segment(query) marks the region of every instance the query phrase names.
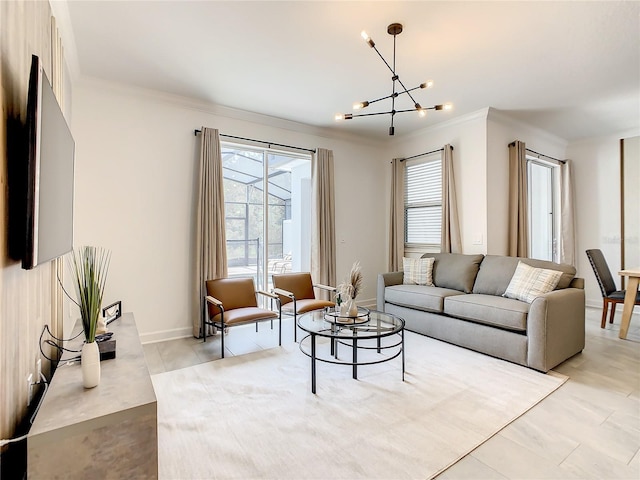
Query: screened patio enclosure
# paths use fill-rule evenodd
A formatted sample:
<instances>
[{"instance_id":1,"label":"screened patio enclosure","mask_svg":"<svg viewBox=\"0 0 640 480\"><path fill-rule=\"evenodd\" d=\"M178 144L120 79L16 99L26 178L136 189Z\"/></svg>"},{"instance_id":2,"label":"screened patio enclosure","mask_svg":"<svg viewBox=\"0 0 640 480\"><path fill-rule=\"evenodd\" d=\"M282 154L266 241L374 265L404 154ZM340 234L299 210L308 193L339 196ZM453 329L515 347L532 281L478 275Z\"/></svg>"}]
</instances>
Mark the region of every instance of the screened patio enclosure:
<instances>
[{"instance_id":1,"label":"screened patio enclosure","mask_svg":"<svg viewBox=\"0 0 640 480\"><path fill-rule=\"evenodd\" d=\"M273 273L309 270L310 260L310 179L311 167L310 156L237 145L222 143L222 150L225 202L225 223L229 277L252 276L258 289L269 289Z\"/></svg>"}]
</instances>

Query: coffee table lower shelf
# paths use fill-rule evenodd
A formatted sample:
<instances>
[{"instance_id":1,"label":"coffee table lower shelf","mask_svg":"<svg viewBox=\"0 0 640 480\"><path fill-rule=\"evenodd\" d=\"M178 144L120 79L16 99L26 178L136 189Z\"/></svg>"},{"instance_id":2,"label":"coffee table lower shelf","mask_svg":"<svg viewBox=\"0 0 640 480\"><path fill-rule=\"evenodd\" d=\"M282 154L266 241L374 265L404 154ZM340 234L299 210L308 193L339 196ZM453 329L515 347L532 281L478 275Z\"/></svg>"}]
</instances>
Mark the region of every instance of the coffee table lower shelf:
<instances>
[{"instance_id":1,"label":"coffee table lower shelf","mask_svg":"<svg viewBox=\"0 0 640 480\"><path fill-rule=\"evenodd\" d=\"M322 310L304 314L298 318L298 326L307 334L300 339L299 347L302 353L309 357L311 361L311 387L312 393L316 394L316 362L352 366L352 379L358 379L358 367L379 364L390 361L400 356L402 361L402 381L404 381L405 366L404 345L404 320L389 314L374 311L370 311L370 319L367 323L354 324L340 324L324 321L324 315ZM329 354L318 354L317 337L329 339ZM375 350L381 357L375 360L359 358L358 351ZM338 359L338 350L339 344L351 349L351 354L349 360ZM392 352L386 356L382 353L388 351Z\"/></svg>"}]
</instances>

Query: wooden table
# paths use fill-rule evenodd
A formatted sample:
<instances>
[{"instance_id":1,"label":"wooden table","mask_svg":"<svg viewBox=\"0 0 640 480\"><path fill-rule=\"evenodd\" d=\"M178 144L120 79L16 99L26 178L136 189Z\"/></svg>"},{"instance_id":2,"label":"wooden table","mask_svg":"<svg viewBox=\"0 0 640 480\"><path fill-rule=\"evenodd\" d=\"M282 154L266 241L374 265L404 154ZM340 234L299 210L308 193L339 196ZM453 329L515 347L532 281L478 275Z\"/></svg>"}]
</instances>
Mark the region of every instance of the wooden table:
<instances>
[{"instance_id":1,"label":"wooden table","mask_svg":"<svg viewBox=\"0 0 640 480\"><path fill-rule=\"evenodd\" d=\"M635 268L633 269L626 269L618 272L620 276L625 276L629 277L625 295L624 306L621 325L619 336L622 339L626 339L627 334L636 299L638 288L640 281L640 268Z\"/></svg>"}]
</instances>

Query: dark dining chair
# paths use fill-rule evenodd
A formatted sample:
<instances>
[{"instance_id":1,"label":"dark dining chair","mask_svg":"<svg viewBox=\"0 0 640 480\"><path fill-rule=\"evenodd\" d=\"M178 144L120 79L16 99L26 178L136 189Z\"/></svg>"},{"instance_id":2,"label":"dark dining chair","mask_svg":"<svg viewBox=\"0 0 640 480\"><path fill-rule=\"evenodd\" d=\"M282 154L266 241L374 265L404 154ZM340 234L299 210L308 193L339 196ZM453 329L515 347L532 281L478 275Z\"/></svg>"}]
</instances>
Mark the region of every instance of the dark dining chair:
<instances>
[{"instance_id":1,"label":"dark dining chair","mask_svg":"<svg viewBox=\"0 0 640 480\"><path fill-rule=\"evenodd\" d=\"M586 254L593 269L603 297L603 308L601 322L601 328L604 328L606 324L606 318L609 307L611 304L609 323L613 323L614 319L615 311L617 304L624 303L626 290L618 290L613 277L601 249L588 249ZM640 305L640 291L636 297L635 305Z\"/></svg>"}]
</instances>

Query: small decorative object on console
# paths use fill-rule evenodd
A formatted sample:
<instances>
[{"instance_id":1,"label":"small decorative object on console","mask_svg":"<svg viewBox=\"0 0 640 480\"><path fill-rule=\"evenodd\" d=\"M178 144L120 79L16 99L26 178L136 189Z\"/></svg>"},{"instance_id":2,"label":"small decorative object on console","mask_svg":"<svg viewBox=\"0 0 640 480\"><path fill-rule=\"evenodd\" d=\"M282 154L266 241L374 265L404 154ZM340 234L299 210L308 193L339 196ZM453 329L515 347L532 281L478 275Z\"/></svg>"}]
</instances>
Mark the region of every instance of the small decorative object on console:
<instances>
[{"instance_id":1,"label":"small decorative object on console","mask_svg":"<svg viewBox=\"0 0 640 480\"><path fill-rule=\"evenodd\" d=\"M71 276L74 283L85 336L85 343L82 348L81 359L83 382L84 388L92 388L100 384L100 355L98 346L96 342L96 332L110 259L110 251L99 247L84 246L72 252L68 260L71 271Z\"/></svg>"},{"instance_id":2,"label":"small decorative object on console","mask_svg":"<svg viewBox=\"0 0 640 480\"><path fill-rule=\"evenodd\" d=\"M121 301L117 301L107 306L102 309L102 316L105 320L106 325L117 319L121 317L122 313Z\"/></svg>"}]
</instances>

